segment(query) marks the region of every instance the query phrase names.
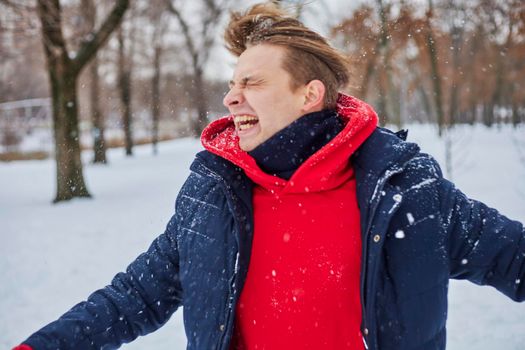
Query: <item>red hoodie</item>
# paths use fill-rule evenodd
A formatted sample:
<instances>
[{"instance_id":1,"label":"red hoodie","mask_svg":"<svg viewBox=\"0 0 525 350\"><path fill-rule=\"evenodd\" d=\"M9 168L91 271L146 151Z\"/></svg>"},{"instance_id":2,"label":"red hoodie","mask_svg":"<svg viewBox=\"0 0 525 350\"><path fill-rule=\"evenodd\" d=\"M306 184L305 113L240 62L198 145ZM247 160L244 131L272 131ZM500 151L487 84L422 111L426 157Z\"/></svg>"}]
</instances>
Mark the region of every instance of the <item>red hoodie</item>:
<instances>
[{"instance_id":1,"label":"red hoodie","mask_svg":"<svg viewBox=\"0 0 525 350\"><path fill-rule=\"evenodd\" d=\"M360 219L356 196L356 184L349 158L374 130L377 123L377 116L370 106L352 97L340 94L338 102L338 111L346 126L334 139L304 162L288 181L263 172L250 155L240 149L231 116L220 119L210 124L203 132L202 141L205 148L241 167L255 184L253 192L254 234L248 275L236 309L235 332L232 341L232 349L364 349L360 331L361 317L360 284L361 250Z\"/></svg>"}]
</instances>

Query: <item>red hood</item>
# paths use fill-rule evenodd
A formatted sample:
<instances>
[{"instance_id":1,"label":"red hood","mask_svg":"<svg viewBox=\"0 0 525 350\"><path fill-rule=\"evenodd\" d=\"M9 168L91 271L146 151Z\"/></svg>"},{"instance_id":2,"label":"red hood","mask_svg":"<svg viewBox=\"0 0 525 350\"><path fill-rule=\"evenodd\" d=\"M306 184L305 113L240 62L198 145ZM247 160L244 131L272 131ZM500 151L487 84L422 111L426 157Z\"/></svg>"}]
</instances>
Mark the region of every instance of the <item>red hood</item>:
<instances>
[{"instance_id":1,"label":"red hood","mask_svg":"<svg viewBox=\"0 0 525 350\"><path fill-rule=\"evenodd\" d=\"M232 115L221 118L213 122L204 129L201 137L201 141L205 149L228 160L243 169L249 178L259 185L276 192L316 192L336 188L352 176L352 170L349 166L349 158L376 128L378 118L372 107L360 100L351 96L340 93L337 102L337 112L346 124L343 130L330 142L305 161L296 171L288 181L266 173L261 170L253 158L246 152L240 149L238 136L236 134Z\"/></svg>"}]
</instances>

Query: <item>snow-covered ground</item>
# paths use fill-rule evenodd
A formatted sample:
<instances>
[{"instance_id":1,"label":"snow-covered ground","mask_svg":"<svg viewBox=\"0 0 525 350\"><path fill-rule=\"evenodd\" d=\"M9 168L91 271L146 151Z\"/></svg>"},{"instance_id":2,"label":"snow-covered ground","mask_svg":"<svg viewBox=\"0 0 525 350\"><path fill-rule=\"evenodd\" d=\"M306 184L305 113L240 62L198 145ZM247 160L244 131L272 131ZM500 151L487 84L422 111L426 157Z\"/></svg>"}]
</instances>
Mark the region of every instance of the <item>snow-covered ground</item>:
<instances>
[{"instance_id":1,"label":"snow-covered ground","mask_svg":"<svg viewBox=\"0 0 525 350\"><path fill-rule=\"evenodd\" d=\"M95 198L54 205L50 204L54 194L54 164L52 160L20 162L0 164L0 348L7 349L21 341L44 324L53 320L96 288L104 286L152 241L163 229L172 212L175 197L189 171L188 166L201 145L195 140L184 139L161 144L159 156L153 156L149 146L136 147L135 157L125 158L122 150L111 150L109 154L110 166L97 166L86 163L85 174L88 187ZM493 129L478 126L458 128L451 138L455 156L453 162L453 179L461 189L469 195L499 209L510 217L525 223L525 127L515 130L508 127ZM490 287L478 287L464 281L452 281L450 296L448 350L524 349L525 345L525 304L514 303ZM165 327L122 348L128 349L184 349L186 343L180 310ZM436 137L434 127L414 125L410 129L409 140L419 142L425 151L435 155L444 168L444 145ZM87 161L91 155L85 154Z\"/></svg>"}]
</instances>

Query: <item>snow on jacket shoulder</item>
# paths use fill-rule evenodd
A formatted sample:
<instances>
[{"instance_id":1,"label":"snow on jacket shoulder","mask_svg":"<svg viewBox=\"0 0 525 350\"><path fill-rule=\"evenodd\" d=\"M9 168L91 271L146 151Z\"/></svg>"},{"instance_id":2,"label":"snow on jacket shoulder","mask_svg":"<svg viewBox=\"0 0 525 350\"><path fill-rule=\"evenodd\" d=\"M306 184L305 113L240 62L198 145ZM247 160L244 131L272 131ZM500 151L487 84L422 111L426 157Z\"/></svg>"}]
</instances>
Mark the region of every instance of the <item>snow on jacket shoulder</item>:
<instances>
[{"instance_id":1,"label":"snow on jacket shoulder","mask_svg":"<svg viewBox=\"0 0 525 350\"><path fill-rule=\"evenodd\" d=\"M363 305L363 334L370 350L445 349L448 278L466 278L476 283L492 285L515 300L525 300L525 231L520 223L510 220L479 202L469 199L442 177L439 167L430 156L420 153L417 145L406 142L387 130L378 128L352 157L357 183L357 194L362 226L363 260L361 275L361 289ZM240 169L224 159L205 151L198 154L191 168L192 172L178 195L175 214L167 225L166 232L157 238L148 250L134 261L125 272L117 275L109 286L96 292L55 321L34 334L25 343L35 349L112 349L154 330L165 323L178 306L184 306L184 321L189 349L227 349L232 335L235 306L244 282L249 262L253 228L252 183Z\"/></svg>"}]
</instances>

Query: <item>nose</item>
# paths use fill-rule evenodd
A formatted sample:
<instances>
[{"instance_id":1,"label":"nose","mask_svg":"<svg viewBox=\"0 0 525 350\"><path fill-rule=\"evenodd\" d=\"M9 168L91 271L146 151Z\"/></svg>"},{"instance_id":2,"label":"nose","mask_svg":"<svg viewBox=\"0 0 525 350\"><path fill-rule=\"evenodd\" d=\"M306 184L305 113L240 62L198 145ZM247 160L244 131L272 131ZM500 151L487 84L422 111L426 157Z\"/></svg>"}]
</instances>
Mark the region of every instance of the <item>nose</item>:
<instances>
[{"instance_id":1,"label":"nose","mask_svg":"<svg viewBox=\"0 0 525 350\"><path fill-rule=\"evenodd\" d=\"M241 89L234 87L232 87L224 97L223 100L223 104L226 108L230 109L232 107L240 104L243 102L243 98L242 94Z\"/></svg>"}]
</instances>

